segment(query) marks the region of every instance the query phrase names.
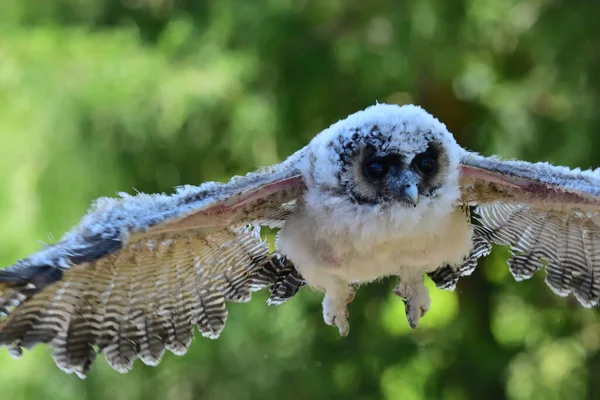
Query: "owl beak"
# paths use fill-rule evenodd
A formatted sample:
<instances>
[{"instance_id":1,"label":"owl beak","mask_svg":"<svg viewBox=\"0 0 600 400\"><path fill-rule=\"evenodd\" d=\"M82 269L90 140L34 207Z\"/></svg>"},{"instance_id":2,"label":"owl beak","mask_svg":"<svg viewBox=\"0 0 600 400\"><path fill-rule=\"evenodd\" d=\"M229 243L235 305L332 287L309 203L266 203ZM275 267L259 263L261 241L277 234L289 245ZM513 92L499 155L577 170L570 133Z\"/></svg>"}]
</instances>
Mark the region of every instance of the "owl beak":
<instances>
[{"instance_id":1,"label":"owl beak","mask_svg":"<svg viewBox=\"0 0 600 400\"><path fill-rule=\"evenodd\" d=\"M407 202L416 207L418 202L419 194L417 185L418 177L410 172L406 171L388 182L390 191L394 196Z\"/></svg>"},{"instance_id":2,"label":"owl beak","mask_svg":"<svg viewBox=\"0 0 600 400\"><path fill-rule=\"evenodd\" d=\"M418 197L419 195L417 186L414 184L410 184L405 187L403 194L403 198L414 206L416 207L418 201Z\"/></svg>"}]
</instances>

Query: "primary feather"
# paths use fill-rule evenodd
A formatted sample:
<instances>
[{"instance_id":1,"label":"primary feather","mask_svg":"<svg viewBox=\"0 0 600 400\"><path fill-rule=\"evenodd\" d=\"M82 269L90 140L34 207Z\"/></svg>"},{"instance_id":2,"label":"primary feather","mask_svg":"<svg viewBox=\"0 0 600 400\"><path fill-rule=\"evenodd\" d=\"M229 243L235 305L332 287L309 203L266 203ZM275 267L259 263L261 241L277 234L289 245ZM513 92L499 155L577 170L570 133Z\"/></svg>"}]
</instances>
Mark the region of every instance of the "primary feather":
<instances>
[{"instance_id":1,"label":"primary feather","mask_svg":"<svg viewBox=\"0 0 600 400\"><path fill-rule=\"evenodd\" d=\"M460 268L441 268L432 277L440 288L453 287L460 276L469 275L473 268L464 266L475 264L476 259L487 255L491 250L491 244L508 245L512 254L508 262L509 269L516 280L530 279L537 270L546 269L546 283L557 295L566 296L572 293L584 307L597 306L600 299L600 220L600 174L598 170L570 169L545 163L529 163L521 161L503 161L496 158L487 158L471 153L465 153L461 162L463 194L466 203L473 203L478 223L474 226L473 253Z\"/></svg>"},{"instance_id":2,"label":"primary feather","mask_svg":"<svg viewBox=\"0 0 600 400\"><path fill-rule=\"evenodd\" d=\"M194 324L205 337L217 338L227 319L226 301L247 302L253 291L272 285L272 302L279 303L292 296L302 283L293 281L288 260L270 252L268 246L260 236L260 225L276 226L289 217L296 197L302 190L302 182L292 164L283 163L281 167L234 179L228 184L207 183L199 187L186 186L172 195L143 195L98 200L78 226L60 241L0 272L0 335L0 345L8 346L15 357L39 343L49 343L54 349L53 356L60 369L85 377L97 353L104 353L109 364L118 371L127 372L137 357L149 365L157 365L166 349L182 355L192 342Z\"/></svg>"}]
</instances>

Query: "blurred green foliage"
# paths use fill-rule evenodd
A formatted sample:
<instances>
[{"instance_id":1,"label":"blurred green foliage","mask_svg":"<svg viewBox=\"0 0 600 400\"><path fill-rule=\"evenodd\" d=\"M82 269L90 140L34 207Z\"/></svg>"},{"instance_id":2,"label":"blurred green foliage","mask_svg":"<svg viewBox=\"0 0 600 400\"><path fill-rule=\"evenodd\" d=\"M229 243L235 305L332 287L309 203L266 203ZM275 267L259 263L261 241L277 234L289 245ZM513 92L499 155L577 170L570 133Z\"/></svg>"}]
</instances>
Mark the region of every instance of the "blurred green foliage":
<instances>
[{"instance_id":1,"label":"blurred green foliage","mask_svg":"<svg viewBox=\"0 0 600 400\"><path fill-rule=\"evenodd\" d=\"M224 179L283 159L332 122L376 102L420 104L447 124L462 145L482 153L586 167L599 165L600 131L600 2L556 0L376 0L372 1L244 0L2 0L0 12L0 265L8 265L40 247L36 241L52 242L79 219L92 199L122 191L168 192L177 185ZM167 354L158 369L138 363L129 375L118 375L100 357L85 382L57 370L44 346L16 361L0 351L0 396L4 399L339 399L600 399L600 318L597 311L581 309L573 300L555 297L543 283L543 272L530 281L515 283L505 266L506 252L499 249L470 277L462 279L455 294L431 288L433 307L416 332L407 327L402 302L391 294L392 282L383 282L361 289L351 307L351 335L344 339L321 321L320 294L305 290L283 307L265 307L266 294L258 293L250 304L232 305L225 333L216 342L197 337L186 357Z\"/></svg>"}]
</instances>

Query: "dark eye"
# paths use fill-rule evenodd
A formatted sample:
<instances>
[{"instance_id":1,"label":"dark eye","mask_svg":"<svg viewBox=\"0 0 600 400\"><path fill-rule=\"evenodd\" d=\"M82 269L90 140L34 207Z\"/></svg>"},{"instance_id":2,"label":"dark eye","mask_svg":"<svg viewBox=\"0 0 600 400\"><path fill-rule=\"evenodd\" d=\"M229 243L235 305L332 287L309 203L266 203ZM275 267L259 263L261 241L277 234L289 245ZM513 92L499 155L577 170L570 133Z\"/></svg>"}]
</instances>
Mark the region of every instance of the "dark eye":
<instances>
[{"instance_id":1,"label":"dark eye","mask_svg":"<svg viewBox=\"0 0 600 400\"><path fill-rule=\"evenodd\" d=\"M432 172L435 170L436 166L436 161L431 155L427 154L420 154L422 155L418 155L415 159L415 164L416 168L420 170L422 172L427 174Z\"/></svg>"},{"instance_id":2,"label":"dark eye","mask_svg":"<svg viewBox=\"0 0 600 400\"><path fill-rule=\"evenodd\" d=\"M386 159L378 158L373 160L369 161L365 164L365 172L369 177L374 178L380 178L384 177L387 173L389 169L389 165Z\"/></svg>"}]
</instances>

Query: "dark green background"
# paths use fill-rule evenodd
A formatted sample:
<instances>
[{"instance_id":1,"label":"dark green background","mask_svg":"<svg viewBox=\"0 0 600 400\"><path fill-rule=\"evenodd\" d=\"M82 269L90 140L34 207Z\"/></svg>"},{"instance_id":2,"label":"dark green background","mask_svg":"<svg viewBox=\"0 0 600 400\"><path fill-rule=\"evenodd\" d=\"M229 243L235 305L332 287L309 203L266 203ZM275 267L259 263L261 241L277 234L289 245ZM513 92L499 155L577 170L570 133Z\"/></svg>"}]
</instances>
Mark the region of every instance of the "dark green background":
<instances>
[{"instance_id":1,"label":"dark green background","mask_svg":"<svg viewBox=\"0 0 600 400\"><path fill-rule=\"evenodd\" d=\"M169 191L177 185L219 180L282 160L331 123L376 102L420 104L447 124L461 145L483 153L583 167L598 166L600 139L600 2L588 0L428 0L320 1L298 0L1 0L0 11L0 265L7 265L39 248L38 241L53 242L77 221L93 198L122 191ZM265 294L260 292L250 304L232 306L225 332L217 342L197 337L186 357L167 354L158 369L138 363L128 375L116 374L101 357L85 382L56 369L44 346L16 361L0 350L0 398L5 399L376 399L600 399L600 319L596 310L581 309L573 300L555 297L543 282L543 272L530 281L516 283L505 266L506 250L499 249L471 277L461 280L455 293L432 290L433 307L417 331L409 331L401 302L391 294L391 281L362 288L351 308L351 335L344 339L322 322L319 294L306 290L281 308L265 307Z\"/></svg>"}]
</instances>

